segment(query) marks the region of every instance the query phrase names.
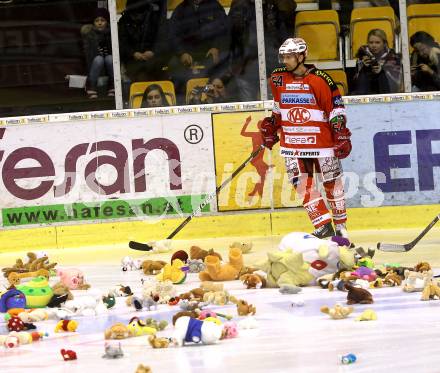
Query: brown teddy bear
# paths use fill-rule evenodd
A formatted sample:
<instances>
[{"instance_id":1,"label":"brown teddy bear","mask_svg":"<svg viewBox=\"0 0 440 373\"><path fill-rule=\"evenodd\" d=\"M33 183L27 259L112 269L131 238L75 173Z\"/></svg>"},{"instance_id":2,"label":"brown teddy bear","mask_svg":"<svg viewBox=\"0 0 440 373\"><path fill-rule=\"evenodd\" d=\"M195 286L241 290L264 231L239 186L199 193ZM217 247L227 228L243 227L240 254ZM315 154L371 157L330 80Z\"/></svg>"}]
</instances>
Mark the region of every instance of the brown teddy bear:
<instances>
[{"instance_id":1,"label":"brown teddy bear","mask_svg":"<svg viewBox=\"0 0 440 373\"><path fill-rule=\"evenodd\" d=\"M125 324L118 322L114 324L110 327L111 328L106 329L104 335L105 335L105 339L123 339L134 336L133 335L132 333L129 329Z\"/></svg>"},{"instance_id":2,"label":"brown teddy bear","mask_svg":"<svg viewBox=\"0 0 440 373\"><path fill-rule=\"evenodd\" d=\"M251 289L264 288L266 287L266 279L262 276L252 273L254 274L247 274L243 275L239 278L243 283L243 284L247 286L247 289Z\"/></svg>"},{"instance_id":3,"label":"brown teddy bear","mask_svg":"<svg viewBox=\"0 0 440 373\"><path fill-rule=\"evenodd\" d=\"M229 252L229 263L222 265L218 256L213 255L209 255L205 258L205 262L206 270L199 273L199 277L201 281L229 281L238 279L241 270L243 266L243 258L241 250L237 248L231 248Z\"/></svg>"},{"instance_id":4,"label":"brown teddy bear","mask_svg":"<svg viewBox=\"0 0 440 373\"><path fill-rule=\"evenodd\" d=\"M347 304L349 305L358 303L363 304L370 304L374 302L373 299L372 294L368 291L364 289L356 287L348 283L345 284L345 289L348 290L347 299Z\"/></svg>"},{"instance_id":5,"label":"brown teddy bear","mask_svg":"<svg viewBox=\"0 0 440 373\"><path fill-rule=\"evenodd\" d=\"M135 372L136 373L152 373L152 371L150 367L148 366L142 365L144 364L139 364Z\"/></svg>"},{"instance_id":6,"label":"brown teddy bear","mask_svg":"<svg viewBox=\"0 0 440 373\"><path fill-rule=\"evenodd\" d=\"M222 260L222 256L218 253L211 249L209 251L201 249L200 247L196 246L191 246L190 251L190 259L200 259L204 261L206 257L206 256L210 255L218 257L221 262Z\"/></svg>"},{"instance_id":7,"label":"brown teddy bear","mask_svg":"<svg viewBox=\"0 0 440 373\"><path fill-rule=\"evenodd\" d=\"M223 291L224 289L224 285L225 284L216 282L208 281L202 281L200 284L200 288L205 291L214 291L212 292L219 291Z\"/></svg>"},{"instance_id":8,"label":"brown teddy bear","mask_svg":"<svg viewBox=\"0 0 440 373\"><path fill-rule=\"evenodd\" d=\"M427 262L420 262L414 267L414 271L417 272L427 272L431 270L431 267L429 263Z\"/></svg>"},{"instance_id":9,"label":"brown teddy bear","mask_svg":"<svg viewBox=\"0 0 440 373\"><path fill-rule=\"evenodd\" d=\"M321 306L320 311L327 314L333 319L343 319L347 317L353 312L353 306L345 307L339 304L337 304L332 308L327 307L329 306Z\"/></svg>"},{"instance_id":10,"label":"brown teddy bear","mask_svg":"<svg viewBox=\"0 0 440 373\"><path fill-rule=\"evenodd\" d=\"M154 275L158 274L167 263L163 261L157 260L158 261L152 260L146 260L142 262L141 267L145 275Z\"/></svg>"},{"instance_id":11,"label":"brown teddy bear","mask_svg":"<svg viewBox=\"0 0 440 373\"><path fill-rule=\"evenodd\" d=\"M242 316L255 315L256 311L256 307L252 304L248 304L246 300L241 299L237 299L234 297L230 297L230 301L237 305L237 312L239 316Z\"/></svg>"},{"instance_id":12,"label":"brown teddy bear","mask_svg":"<svg viewBox=\"0 0 440 373\"><path fill-rule=\"evenodd\" d=\"M400 286L402 282L402 280L400 276L396 273L394 271L390 271L392 272L387 273L383 281L384 284L388 286Z\"/></svg>"},{"instance_id":13,"label":"brown teddy bear","mask_svg":"<svg viewBox=\"0 0 440 373\"><path fill-rule=\"evenodd\" d=\"M169 346L170 342L171 341L167 338L159 338L155 336L157 335L150 335L149 337L149 341L150 345L154 348L166 348Z\"/></svg>"},{"instance_id":14,"label":"brown teddy bear","mask_svg":"<svg viewBox=\"0 0 440 373\"><path fill-rule=\"evenodd\" d=\"M191 290L185 293L180 294L179 297L180 299L193 300L202 300L204 295L207 292L201 288L194 288L196 289L191 289Z\"/></svg>"}]
</instances>

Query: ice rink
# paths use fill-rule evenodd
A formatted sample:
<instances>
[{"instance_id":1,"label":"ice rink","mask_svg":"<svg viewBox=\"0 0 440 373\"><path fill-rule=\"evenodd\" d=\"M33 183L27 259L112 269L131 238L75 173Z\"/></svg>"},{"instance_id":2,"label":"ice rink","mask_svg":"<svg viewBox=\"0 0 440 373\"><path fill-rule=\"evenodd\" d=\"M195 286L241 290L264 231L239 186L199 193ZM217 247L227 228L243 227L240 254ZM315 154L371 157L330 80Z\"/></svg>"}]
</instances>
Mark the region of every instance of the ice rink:
<instances>
[{"instance_id":1,"label":"ice rink","mask_svg":"<svg viewBox=\"0 0 440 373\"><path fill-rule=\"evenodd\" d=\"M54 333L56 319L36 323L39 331L48 332L49 336L41 341L11 349L0 348L0 372L14 373L29 372L122 372L134 372L139 364L149 365L154 373L225 372L229 373L258 372L388 372L440 372L440 355L437 350L440 340L440 300L420 301L421 292L405 293L400 287L371 289L374 299L374 305L354 305L354 312L346 319L334 321L320 311L320 306L327 305L332 307L338 302L346 304L346 293L338 291L331 292L317 287L305 287L298 295L283 295L276 289L247 290L240 281L225 282L225 288L238 298L242 298L256 306L257 312L255 316L258 325L256 329L240 330L238 338L222 340L216 345L195 345L154 350L148 343L146 336L121 340L124 357L116 360L103 359L104 349L104 330L116 321L127 323L134 316L171 320L178 306L160 305L157 311L130 312L125 303L125 298L117 298L117 305L105 315L94 317L78 317L79 327L76 333ZM141 289L142 271L121 272L120 261L126 254L136 258L169 260L171 253L148 255L119 246L115 247L85 248L48 251L50 262L59 262L58 267L74 266L83 270L88 283L104 292L117 284L129 285L136 295ZM266 257L266 253L276 249L281 237L235 237L193 240L173 240L173 250L187 249L194 244L206 249L213 248L226 256L229 244L237 240L254 243L252 251L243 257L246 266ZM434 269L434 274L440 274L440 228L435 228L409 253L390 253L376 252L374 259L375 264L394 263L411 266L420 261L428 261ZM366 231L351 231L351 237L356 246L374 247L378 241L404 243L411 241L422 229L413 229ZM25 253L0 253L0 267L11 266L17 257L24 257ZM177 287L179 294L199 285L197 274L190 274L185 282ZM372 308L378 315L377 321L359 322L354 320L366 308ZM239 321L235 305L211 306L213 310L234 316L233 320ZM63 348L74 350L79 358L74 361L63 361L59 350ZM338 355L355 354L358 360L352 365L341 365ZM158 335L172 337L173 326L169 326ZM0 323L0 334L7 334L3 319ZM305 301L303 307L292 305L299 300ZM8 284L2 276L0 282L2 286ZM51 278L51 283L56 282L56 278Z\"/></svg>"}]
</instances>

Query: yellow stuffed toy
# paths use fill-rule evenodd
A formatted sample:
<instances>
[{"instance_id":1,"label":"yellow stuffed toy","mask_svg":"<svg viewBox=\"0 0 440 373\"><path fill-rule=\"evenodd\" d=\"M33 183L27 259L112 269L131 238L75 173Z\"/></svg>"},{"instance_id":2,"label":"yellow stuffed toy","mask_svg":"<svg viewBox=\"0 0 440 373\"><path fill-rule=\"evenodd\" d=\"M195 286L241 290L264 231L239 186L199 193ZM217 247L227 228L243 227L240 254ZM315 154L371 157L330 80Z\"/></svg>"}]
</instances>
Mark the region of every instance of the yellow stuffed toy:
<instances>
[{"instance_id":1,"label":"yellow stuffed toy","mask_svg":"<svg viewBox=\"0 0 440 373\"><path fill-rule=\"evenodd\" d=\"M243 260L242 253L241 249L235 247L229 249L229 263L222 265L219 258L213 255L209 255L205 258L205 262L206 270L199 273L199 277L201 281L229 281L238 279L241 270L243 266Z\"/></svg>"},{"instance_id":2,"label":"yellow stuffed toy","mask_svg":"<svg viewBox=\"0 0 440 373\"><path fill-rule=\"evenodd\" d=\"M327 307L329 306L321 306L320 311L327 314L333 319L342 319L347 318L353 311L353 306L345 307L339 304L337 304L332 308Z\"/></svg>"},{"instance_id":3,"label":"yellow stuffed toy","mask_svg":"<svg viewBox=\"0 0 440 373\"><path fill-rule=\"evenodd\" d=\"M163 281L170 280L174 284L180 284L184 282L186 278L186 271L182 270L185 266L185 264L182 260L178 259L174 259L171 265L167 264L163 267L162 272L156 275L157 281Z\"/></svg>"}]
</instances>

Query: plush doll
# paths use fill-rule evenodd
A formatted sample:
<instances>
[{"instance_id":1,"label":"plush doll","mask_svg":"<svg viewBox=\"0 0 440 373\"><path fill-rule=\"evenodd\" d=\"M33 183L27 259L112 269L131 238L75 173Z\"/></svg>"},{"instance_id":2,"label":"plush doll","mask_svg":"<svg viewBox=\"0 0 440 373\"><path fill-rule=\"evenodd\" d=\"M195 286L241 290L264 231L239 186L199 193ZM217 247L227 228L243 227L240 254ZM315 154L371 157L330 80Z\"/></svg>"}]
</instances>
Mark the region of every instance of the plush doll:
<instances>
[{"instance_id":1,"label":"plush doll","mask_svg":"<svg viewBox=\"0 0 440 373\"><path fill-rule=\"evenodd\" d=\"M114 324L110 327L111 328L106 329L104 335L106 340L107 339L125 339L133 336L133 334L131 330L125 324L118 322Z\"/></svg>"},{"instance_id":2,"label":"plush doll","mask_svg":"<svg viewBox=\"0 0 440 373\"><path fill-rule=\"evenodd\" d=\"M0 336L0 343L4 345L7 348L11 348L18 347L20 344L19 338L17 336L11 335L13 336L8 335L6 336Z\"/></svg>"},{"instance_id":3,"label":"plush doll","mask_svg":"<svg viewBox=\"0 0 440 373\"><path fill-rule=\"evenodd\" d=\"M353 311L353 307L345 307L339 304L337 304L332 308L327 307L329 306L321 306L320 311L327 314L333 319L343 319L348 317Z\"/></svg>"},{"instance_id":4,"label":"plush doll","mask_svg":"<svg viewBox=\"0 0 440 373\"><path fill-rule=\"evenodd\" d=\"M209 251L201 249L200 247L196 246L191 246L190 251L190 259L200 259L203 261L205 260L206 256L210 255L217 256L221 262L222 259L222 256L218 253L211 249Z\"/></svg>"},{"instance_id":5,"label":"plush doll","mask_svg":"<svg viewBox=\"0 0 440 373\"><path fill-rule=\"evenodd\" d=\"M22 310L26 308L26 298L24 293L14 288L7 291L1 295L0 300L0 312L5 313L13 309L17 309Z\"/></svg>"},{"instance_id":6,"label":"plush doll","mask_svg":"<svg viewBox=\"0 0 440 373\"><path fill-rule=\"evenodd\" d=\"M282 294L296 294L302 291L302 288L298 286L294 285L285 284L281 284L279 291Z\"/></svg>"},{"instance_id":7,"label":"plush doll","mask_svg":"<svg viewBox=\"0 0 440 373\"><path fill-rule=\"evenodd\" d=\"M345 289L348 290L347 299L347 304L349 305L358 303L363 304L370 304L374 302L373 299L372 295L369 291L364 289L358 288L348 283L345 284Z\"/></svg>"},{"instance_id":8,"label":"plush doll","mask_svg":"<svg viewBox=\"0 0 440 373\"><path fill-rule=\"evenodd\" d=\"M168 323L166 320L161 320L159 321L152 318L148 318L144 320L144 324L147 326L151 327L159 331L160 331L164 330L167 327Z\"/></svg>"},{"instance_id":9,"label":"plush doll","mask_svg":"<svg viewBox=\"0 0 440 373\"><path fill-rule=\"evenodd\" d=\"M141 298L134 296L129 296L126 300L127 307L128 306L134 306L137 311L139 311L145 308L149 310L147 311L151 311L152 309L157 310L157 305L160 298L158 294L149 293L151 294L144 294L142 298Z\"/></svg>"},{"instance_id":10,"label":"plush doll","mask_svg":"<svg viewBox=\"0 0 440 373\"><path fill-rule=\"evenodd\" d=\"M129 322L127 327L131 335L136 336L148 335L152 335L157 333L156 329L146 325L146 324L137 317L133 317Z\"/></svg>"},{"instance_id":11,"label":"plush doll","mask_svg":"<svg viewBox=\"0 0 440 373\"><path fill-rule=\"evenodd\" d=\"M181 299L193 300L197 300L201 301L206 291L201 288L195 288L185 293L180 294L179 297Z\"/></svg>"},{"instance_id":12,"label":"plush doll","mask_svg":"<svg viewBox=\"0 0 440 373\"><path fill-rule=\"evenodd\" d=\"M219 291L223 291L224 289L224 285L225 284L216 282L210 281L202 281L200 284L200 288L205 291L213 291L211 292Z\"/></svg>"},{"instance_id":13,"label":"plush doll","mask_svg":"<svg viewBox=\"0 0 440 373\"><path fill-rule=\"evenodd\" d=\"M422 292L421 300L425 301L435 299L440 299L440 287L431 280L425 286L425 287Z\"/></svg>"},{"instance_id":14,"label":"plush doll","mask_svg":"<svg viewBox=\"0 0 440 373\"><path fill-rule=\"evenodd\" d=\"M208 255L205 259L206 270L199 273L199 277L201 281L229 281L238 279L241 270L243 266L243 259L241 250L237 248L232 248L229 252L229 263L221 265L219 257L212 255Z\"/></svg>"},{"instance_id":15,"label":"plush doll","mask_svg":"<svg viewBox=\"0 0 440 373\"><path fill-rule=\"evenodd\" d=\"M351 269L354 264L354 252L350 251L346 246L339 246L336 241L323 240L309 234L301 232L293 232L283 237L279 245L279 250L275 252L268 252L268 259L264 262L258 264L257 268L263 270L267 275L267 287L278 287L282 284L287 284L300 286L316 284L316 279L324 274L334 273L339 269L344 268Z\"/></svg>"},{"instance_id":16,"label":"plush doll","mask_svg":"<svg viewBox=\"0 0 440 373\"><path fill-rule=\"evenodd\" d=\"M357 278L365 280L371 282L376 280L377 276L376 272L372 269L368 267L364 266L361 266L351 273L351 275L356 277Z\"/></svg>"},{"instance_id":17,"label":"plush doll","mask_svg":"<svg viewBox=\"0 0 440 373\"><path fill-rule=\"evenodd\" d=\"M86 284L84 279L84 275L82 271L78 269L72 268L61 269L63 270L58 269L57 274L60 278L60 282L72 290L86 290L90 288L90 285Z\"/></svg>"},{"instance_id":18,"label":"plush doll","mask_svg":"<svg viewBox=\"0 0 440 373\"><path fill-rule=\"evenodd\" d=\"M265 288L266 286L266 280L263 276L256 274L246 274L239 277L240 281L242 281L245 286L249 289Z\"/></svg>"},{"instance_id":19,"label":"plush doll","mask_svg":"<svg viewBox=\"0 0 440 373\"><path fill-rule=\"evenodd\" d=\"M133 294L130 287L129 286L125 286L120 284L114 287L109 290L108 295L110 295L116 297L126 297L132 295L134 295Z\"/></svg>"},{"instance_id":20,"label":"plush doll","mask_svg":"<svg viewBox=\"0 0 440 373\"><path fill-rule=\"evenodd\" d=\"M243 252L241 253L246 254L250 252L252 248L253 245L252 242L248 243L237 242L233 242L229 247L230 248L238 248Z\"/></svg>"},{"instance_id":21,"label":"plush doll","mask_svg":"<svg viewBox=\"0 0 440 373\"><path fill-rule=\"evenodd\" d=\"M391 286L399 286L402 284L402 280L400 276L396 273L393 270L385 275L383 282L384 285Z\"/></svg>"},{"instance_id":22,"label":"plush doll","mask_svg":"<svg viewBox=\"0 0 440 373\"><path fill-rule=\"evenodd\" d=\"M420 272L405 270L404 274L405 278L402 283L402 287L403 291L408 292L413 292L422 291L431 280L433 275L431 270L423 272Z\"/></svg>"},{"instance_id":23,"label":"plush doll","mask_svg":"<svg viewBox=\"0 0 440 373\"><path fill-rule=\"evenodd\" d=\"M175 324L175 330L173 336L178 346L182 346L188 343L194 343L213 344L218 342L222 335L223 326L213 322L207 321L203 321L185 316L178 318Z\"/></svg>"},{"instance_id":24,"label":"plush doll","mask_svg":"<svg viewBox=\"0 0 440 373\"><path fill-rule=\"evenodd\" d=\"M47 320L49 316L47 312L43 309L33 309L31 310L27 310L22 312L18 314L18 317L25 323L29 323Z\"/></svg>"},{"instance_id":25,"label":"plush doll","mask_svg":"<svg viewBox=\"0 0 440 373\"><path fill-rule=\"evenodd\" d=\"M159 273L167 263L165 261L155 260L144 260L141 265L142 270L145 275L155 275Z\"/></svg>"},{"instance_id":26,"label":"plush doll","mask_svg":"<svg viewBox=\"0 0 440 373\"><path fill-rule=\"evenodd\" d=\"M114 346L106 342L104 348L105 346L105 353L102 357L102 358L111 359L116 359L121 358L125 355L124 354L121 347L121 343L117 343L119 344L116 346Z\"/></svg>"},{"instance_id":27,"label":"plush doll","mask_svg":"<svg viewBox=\"0 0 440 373\"><path fill-rule=\"evenodd\" d=\"M354 320L359 321L368 321L377 320L377 315L375 311L371 309L366 309L366 310Z\"/></svg>"},{"instance_id":28,"label":"plush doll","mask_svg":"<svg viewBox=\"0 0 440 373\"><path fill-rule=\"evenodd\" d=\"M78 316L94 316L107 313L108 309L102 300L102 296L100 294L96 294L88 293L92 295L77 296L75 299L68 301L67 300L61 310L65 310L68 314Z\"/></svg>"},{"instance_id":29,"label":"plush doll","mask_svg":"<svg viewBox=\"0 0 440 373\"><path fill-rule=\"evenodd\" d=\"M220 339L229 339L234 338L238 336L238 327L236 323L232 321L228 321L223 324L222 338Z\"/></svg>"},{"instance_id":30,"label":"plush doll","mask_svg":"<svg viewBox=\"0 0 440 373\"><path fill-rule=\"evenodd\" d=\"M190 273L198 273L205 270L206 267L202 259L189 259L187 260L187 264Z\"/></svg>"},{"instance_id":31,"label":"plush doll","mask_svg":"<svg viewBox=\"0 0 440 373\"><path fill-rule=\"evenodd\" d=\"M182 261L184 263L186 263L189 258L189 257L186 251L182 250L178 250L172 254L170 262L171 263L176 259L178 259Z\"/></svg>"},{"instance_id":32,"label":"plush doll","mask_svg":"<svg viewBox=\"0 0 440 373\"><path fill-rule=\"evenodd\" d=\"M31 333L24 331L17 332L13 331L6 335L0 335L0 345L5 345L7 348L6 344L11 341L15 341L19 343L16 343L18 344L11 347L17 347L18 345L22 345L29 344L33 342L41 340L44 337L48 335L47 333L37 332L33 332Z\"/></svg>"},{"instance_id":33,"label":"plush doll","mask_svg":"<svg viewBox=\"0 0 440 373\"><path fill-rule=\"evenodd\" d=\"M414 271L417 272L427 272L433 270L428 262L420 262L414 267Z\"/></svg>"},{"instance_id":34,"label":"plush doll","mask_svg":"<svg viewBox=\"0 0 440 373\"><path fill-rule=\"evenodd\" d=\"M57 324L54 331L57 333L60 332L75 332L78 326L78 322L74 320L67 320L61 319Z\"/></svg>"},{"instance_id":35,"label":"plush doll","mask_svg":"<svg viewBox=\"0 0 440 373\"><path fill-rule=\"evenodd\" d=\"M148 339L151 346L156 349L159 348L165 348L169 347L170 341L170 339L166 338L159 338L155 336L157 335L150 335Z\"/></svg>"},{"instance_id":36,"label":"plush doll","mask_svg":"<svg viewBox=\"0 0 440 373\"><path fill-rule=\"evenodd\" d=\"M175 259L171 264L166 264L158 275L155 276L158 281L163 281L170 280L174 284L181 284L185 281L187 274L188 270L189 270L185 263L179 259Z\"/></svg>"},{"instance_id":37,"label":"plush doll","mask_svg":"<svg viewBox=\"0 0 440 373\"><path fill-rule=\"evenodd\" d=\"M258 323L254 316L247 316L238 322L238 328L241 329L254 329L258 328Z\"/></svg>"},{"instance_id":38,"label":"plush doll","mask_svg":"<svg viewBox=\"0 0 440 373\"><path fill-rule=\"evenodd\" d=\"M13 316L8 320L7 325L7 327L9 331L13 331L18 332L25 330L36 329L35 325L31 323L24 322L17 316Z\"/></svg>"},{"instance_id":39,"label":"plush doll","mask_svg":"<svg viewBox=\"0 0 440 373\"><path fill-rule=\"evenodd\" d=\"M66 361L77 360L77 355L75 351L71 350L61 349L60 352L65 362Z\"/></svg>"},{"instance_id":40,"label":"plush doll","mask_svg":"<svg viewBox=\"0 0 440 373\"><path fill-rule=\"evenodd\" d=\"M141 267L142 261L139 259L134 259L129 256L125 256L121 261L121 270L125 272L126 271L131 270L129 271L135 270L139 270Z\"/></svg>"},{"instance_id":41,"label":"plush doll","mask_svg":"<svg viewBox=\"0 0 440 373\"><path fill-rule=\"evenodd\" d=\"M162 281L157 281L153 278L148 278L142 281L142 293L144 298L149 296L151 293L159 295L159 299L158 303L162 304L166 304L173 298L177 296L176 288L170 280Z\"/></svg>"},{"instance_id":42,"label":"plush doll","mask_svg":"<svg viewBox=\"0 0 440 373\"><path fill-rule=\"evenodd\" d=\"M136 369L135 373L152 373L152 371L150 367L148 366L142 365L144 364L139 364L137 368Z\"/></svg>"},{"instance_id":43,"label":"plush doll","mask_svg":"<svg viewBox=\"0 0 440 373\"><path fill-rule=\"evenodd\" d=\"M247 301L241 299L237 299L234 297L230 297L231 302L235 303L237 307L237 312L239 316L242 316L255 315L256 311L256 307L251 304L248 304Z\"/></svg>"},{"instance_id":44,"label":"plush doll","mask_svg":"<svg viewBox=\"0 0 440 373\"><path fill-rule=\"evenodd\" d=\"M187 316L193 318L198 318L199 315L198 312L194 311L180 311L174 314L172 318L172 323L174 326L176 322L180 317Z\"/></svg>"},{"instance_id":45,"label":"plush doll","mask_svg":"<svg viewBox=\"0 0 440 373\"><path fill-rule=\"evenodd\" d=\"M212 292L208 292L204 294L203 298L203 302L205 302L209 304L221 305L225 305L229 302L230 298L230 296L228 292L224 290L222 291Z\"/></svg>"}]
</instances>

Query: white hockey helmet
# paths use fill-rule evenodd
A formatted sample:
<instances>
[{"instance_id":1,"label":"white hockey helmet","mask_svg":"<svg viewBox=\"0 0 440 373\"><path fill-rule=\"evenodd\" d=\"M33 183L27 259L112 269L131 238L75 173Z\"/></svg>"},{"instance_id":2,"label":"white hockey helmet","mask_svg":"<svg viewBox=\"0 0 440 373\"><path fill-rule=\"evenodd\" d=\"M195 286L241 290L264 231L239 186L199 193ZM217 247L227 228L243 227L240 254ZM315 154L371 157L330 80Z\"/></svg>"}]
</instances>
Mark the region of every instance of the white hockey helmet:
<instances>
[{"instance_id":1,"label":"white hockey helmet","mask_svg":"<svg viewBox=\"0 0 440 373\"><path fill-rule=\"evenodd\" d=\"M300 53L304 54L304 58L308 57L307 56L307 50L308 52L307 44L304 39L300 38L287 38L280 47L279 50L279 62L281 63L283 62L282 55L295 53L300 54Z\"/></svg>"}]
</instances>

